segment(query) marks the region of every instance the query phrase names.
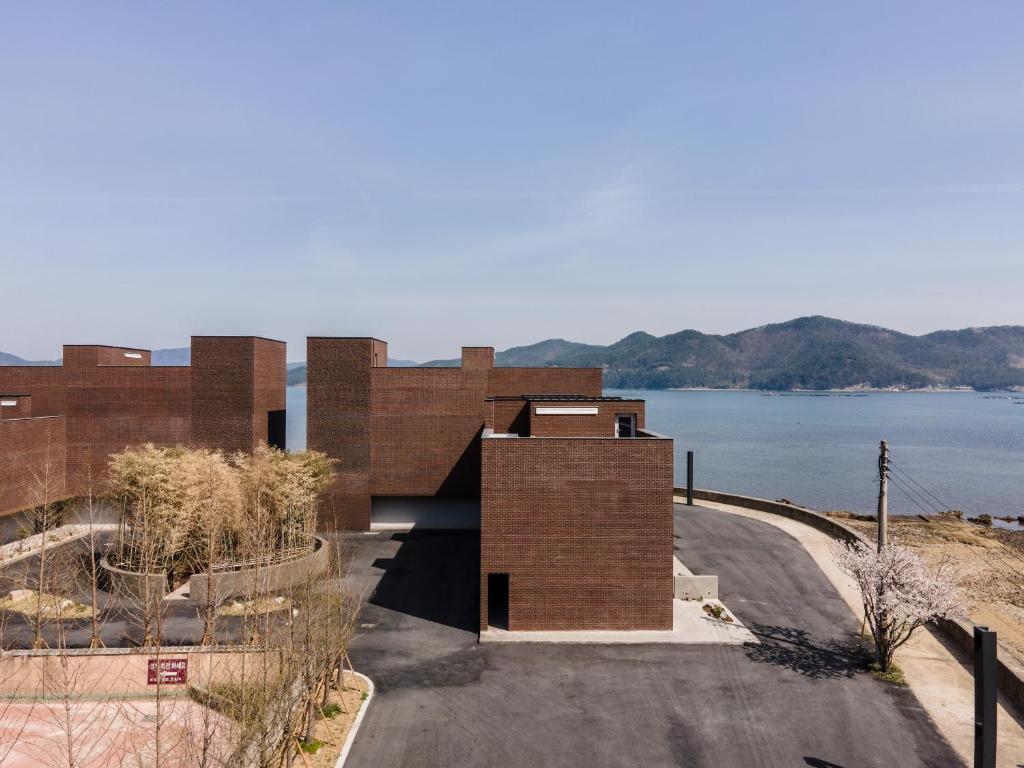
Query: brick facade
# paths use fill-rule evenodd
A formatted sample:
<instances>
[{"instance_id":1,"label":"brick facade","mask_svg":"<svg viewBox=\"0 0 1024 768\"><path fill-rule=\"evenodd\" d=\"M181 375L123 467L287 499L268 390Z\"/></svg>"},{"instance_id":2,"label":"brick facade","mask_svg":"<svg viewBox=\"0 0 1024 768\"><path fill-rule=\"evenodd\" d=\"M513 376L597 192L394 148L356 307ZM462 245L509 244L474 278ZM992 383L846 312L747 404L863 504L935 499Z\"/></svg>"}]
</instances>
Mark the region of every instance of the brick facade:
<instances>
[{"instance_id":1,"label":"brick facade","mask_svg":"<svg viewBox=\"0 0 1024 768\"><path fill-rule=\"evenodd\" d=\"M605 400L589 402L583 401L566 402L560 401L530 400L526 408L528 435L538 437L566 436L583 437L607 437L615 435L615 427L616 417L621 414L634 416L636 427L642 429L645 425L645 403L641 400ZM596 409L597 415L582 415L561 413L553 415L538 413L538 409L558 409L563 410Z\"/></svg>"},{"instance_id":2,"label":"brick facade","mask_svg":"<svg viewBox=\"0 0 1024 768\"><path fill-rule=\"evenodd\" d=\"M32 399L30 395L16 394L8 394L0 393L0 420L5 419L23 419L32 417Z\"/></svg>"},{"instance_id":3,"label":"brick facade","mask_svg":"<svg viewBox=\"0 0 1024 768\"><path fill-rule=\"evenodd\" d=\"M253 337L201 337L192 337L190 376L191 406L191 441L196 446L215 447L228 451L250 451L262 441L283 448L284 444L271 429L275 418L283 418L271 415L285 410L286 365L284 343Z\"/></svg>"},{"instance_id":4,"label":"brick facade","mask_svg":"<svg viewBox=\"0 0 1024 768\"><path fill-rule=\"evenodd\" d=\"M461 367L388 368L386 343L369 338L309 337L307 344L307 445L338 460L336 480L323 504L322 523L328 527L368 530L372 496L426 496L479 497L480 487L480 436L493 417L489 396L531 393L601 395L601 371L597 369L551 368L493 368L494 350L490 347L464 347Z\"/></svg>"},{"instance_id":5,"label":"brick facade","mask_svg":"<svg viewBox=\"0 0 1024 768\"><path fill-rule=\"evenodd\" d=\"M511 630L672 629L672 497L673 441L646 435L630 439L615 438L618 414L633 415L637 429L645 427L644 401L602 397L601 369L532 368L494 368L492 347L464 347L461 367L387 368L385 344L374 339L312 337L308 340L307 443L338 460L338 478L328 495L323 522L332 527L366 530L371 526L372 497L472 497L481 500L480 628L488 627L488 577L508 577L508 623ZM490 437L492 432L521 437ZM537 414L537 408L560 411Z\"/></svg>"},{"instance_id":6,"label":"brick facade","mask_svg":"<svg viewBox=\"0 0 1024 768\"><path fill-rule=\"evenodd\" d=\"M327 528L350 528L368 530L370 525L370 433L371 375L375 361L386 363L386 345L381 356L381 342L367 338L344 338L308 337L307 342L307 447L327 454L336 460L336 478L321 504L321 526Z\"/></svg>"},{"instance_id":7,"label":"brick facade","mask_svg":"<svg viewBox=\"0 0 1024 768\"><path fill-rule=\"evenodd\" d=\"M568 438L490 438L482 441L480 630L488 628L488 574L503 573L509 576L508 627L510 631L672 629L673 473L673 443L665 439Z\"/></svg>"},{"instance_id":8,"label":"brick facade","mask_svg":"<svg viewBox=\"0 0 1024 768\"><path fill-rule=\"evenodd\" d=\"M0 466L17 478L39 471L45 444L53 464L59 452L60 484L66 496L101 489L110 455L130 446L150 442L160 445L203 445L231 451L252 449L268 436L268 412L285 410L285 343L250 337L194 337L193 344L194 366L152 366L149 350L93 345L65 345L62 366L0 366L0 391L30 396L31 416L13 419L3 414L4 439L0 444ZM6 476L0 495L0 516L32 506L23 487Z\"/></svg>"},{"instance_id":9,"label":"brick facade","mask_svg":"<svg viewBox=\"0 0 1024 768\"><path fill-rule=\"evenodd\" d=\"M14 511L58 500L65 496L65 419L61 416L0 420L0 511Z\"/></svg>"}]
</instances>

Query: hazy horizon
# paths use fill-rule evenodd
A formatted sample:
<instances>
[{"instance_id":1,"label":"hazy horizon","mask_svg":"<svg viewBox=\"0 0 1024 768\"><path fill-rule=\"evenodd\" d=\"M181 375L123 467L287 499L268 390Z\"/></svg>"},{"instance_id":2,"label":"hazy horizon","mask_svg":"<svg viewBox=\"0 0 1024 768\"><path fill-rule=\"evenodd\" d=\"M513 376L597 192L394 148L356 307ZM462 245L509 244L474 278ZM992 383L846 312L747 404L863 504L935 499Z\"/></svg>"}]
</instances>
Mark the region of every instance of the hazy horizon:
<instances>
[{"instance_id":1,"label":"hazy horizon","mask_svg":"<svg viewBox=\"0 0 1024 768\"><path fill-rule=\"evenodd\" d=\"M215 5L7 5L0 9L0 82L6 114L0 125L0 271L5 309L0 315L0 349L28 359L58 358L61 343L97 342L159 348L186 346L191 334L255 334L286 340L292 361L304 358L306 335L369 335L388 340L392 357L423 361L454 356L461 345L488 344L502 350L554 337L604 345L638 329L660 336L688 328L722 334L817 313L919 335L938 329L1023 324L1024 204L1024 4L1004 1L978 8L951 2L841 5L804 2L735 5L662 2L572 5L393 4Z\"/></svg>"},{"instance_id":2,"label":"hazy horizon","mask_svg":"<svg viewBox=\"0 0 1024 768\"><path fill-rule=\"evenodd\" d=\"M383 339L388 345L388 358L392 360L409 361L417 363L424 363L433 360L456 359L461 355L461 346L471 346L467 344L457 344L449 354L430 358L416 359L407 356L395 354L390 340ZM111 341L95 342L97 343L151 350L149 351L190 349L190 342L163 347L148 346L144 344L129 345ZM13 350L0 348L0 353L14 354L30 362L58 360L61 356L63 344L57 344L55 353L51 356L27 357ZM744 332L773 323L763 323L758 325L717 334L697 328L681 328L666 334L654 334L661 336L687 331L696 331L710 335L729 335ZM554 335L536 339L507 347L494 347L497 352L517 347L530 346L541 342L560 339L573 342L581 341ZM287 357L289 364L305 362L305 338L299 348L294 348L289 343ZM644 332L643 328L636 328L606 341L584 342L604 346L610 345L635 332ZM1000 326L970 326L963 328L937 328L921 333L908 335L919 336L942 331L969 330L979 328L988 328ZM881 326L886 330L907 333L898 329ZM64 343L72 344L80 342L69 341ZM795 320L805 316L787 319ZM1014 327L1008 324L1001 327ZM840 320L844 318L830 318Z\"/></svg>"}]
</instances>

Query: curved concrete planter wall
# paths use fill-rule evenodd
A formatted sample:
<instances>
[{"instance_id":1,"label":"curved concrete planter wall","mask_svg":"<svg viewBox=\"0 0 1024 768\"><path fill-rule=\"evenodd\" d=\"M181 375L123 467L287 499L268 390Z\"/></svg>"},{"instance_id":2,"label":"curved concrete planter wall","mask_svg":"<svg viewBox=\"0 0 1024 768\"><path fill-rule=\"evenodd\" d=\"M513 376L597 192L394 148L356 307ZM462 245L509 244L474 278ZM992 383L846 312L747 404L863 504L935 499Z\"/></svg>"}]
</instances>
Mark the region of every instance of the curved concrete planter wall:
<instances>
[{"instance_id":1,"label":"curved concrete planter wall","mask_svg":"<svg viewBox=\"0 0 1024 768\"><path fill-rule=\"evenodd\" d=\"M317 536L315 549L310 554L262 568L217 572L211 576L201 572L190 577L189 596L192 601L206 605L208 592L212 597L215 604L231 598L251 594L283 591L305 583L327 571L330 561L330 550L326 540Z\"/></svg>"},{"instance_id":2,"label":"curved concrete planter wall","mask_svg":"<svg viewBox=\"0 0 1024 768\"><path fill-rule=\"evenodd\" d=\"M167 573L149 573L132 571L118 568L111 565L105 556L100 561L101 569L107 574L113 595L131 597L140 602L145 599L147 581L149 585L149 593L151 599L158 600L163 598L167 589Z\"/></svg>"}]
</instances>

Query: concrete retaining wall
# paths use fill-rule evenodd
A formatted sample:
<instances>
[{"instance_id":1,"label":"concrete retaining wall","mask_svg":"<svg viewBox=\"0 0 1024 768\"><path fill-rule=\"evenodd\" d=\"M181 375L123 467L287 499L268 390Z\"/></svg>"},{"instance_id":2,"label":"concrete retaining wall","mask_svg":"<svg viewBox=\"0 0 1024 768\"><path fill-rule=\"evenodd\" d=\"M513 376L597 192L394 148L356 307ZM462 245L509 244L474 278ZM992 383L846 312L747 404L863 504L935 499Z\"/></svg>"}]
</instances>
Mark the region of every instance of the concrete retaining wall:
<instances>
[{"instance_id":1,"label":"concrete retaining wall","mask_svg":"<svg viewBox=\"0 0 1024 768\"><path fill-rule=\"evenodd\" d=\"M241 646L198 647L196 646L154 648L117 648L8 651L0 660L0 696L29 700L73 694L77 697L87 695L93 697L155 694L157 687L148 683L148 663L154 660L187 659L187 678L185 683L163 682L164 694L178 690L184 692L186 685L207 684L236 680L263 668L265 651Z\"/></svg>"},{"instance_id":2,"label":"concrete retaining wall","mask_svg":"<svg viewBox=\"0 0 1024 768\"><path fill-rule=\"evenodd\" d=\"M718 599L718 575L675 575L674 580L674 595L675 599L688 600Z\"/></svg>"},{"instance_id":3,"label":"concrete retaining wall","mask_svg":"<svg viewBox=\"0 0 1024 768\"><path fill-rule=\"evenodd\" d=\"M715 491L694 489L693 494L694 500L708 501L732 505L778 515L803 523L828 535L847 542L862 541L862 537L854 530L831 518L815 511L791 504ZM674 494L681 496L686 496L686 488L674 488Z\"/></svg>"},{"instance_id":4,"label":"concrete retaining wall","mask_svg":"<svg viewBox=\"0 0 1024 768\"><path fill-rule=\"evenodd\" d=\"M834 538L849 542L860 541L867 543L856 531L831 518L809 509L785 503L715 491L693 489L693 500L709 501L776 514L808 525ZM1003 643L999 643L997 670L998 689L1019 708L1024 709L1024 666ZM937 624L946 636L972 659L974 651L973 624L951 620L940 620ZM674 488L675 495L685 497L686 488Z\"/></svg>"},{"instance_id":5,"label":"concrete retaining wall","mask_svg":"<svg viewBox=\"0 0 1024 768\"><path fill-rule=\"evenodd\" d=\"M145 598L147 580L149 583L149 594L152 599L157 600L162 599L166 592L168 581L166 573L147 573L125 570L112 566L104 556L100 561L101 569L105 572L110 583L110 590L114 595L130 597L141 602Z\"/></svg>"},{"instance_id":6,"label":"concrete retaining wall","mask_svg":"<svg viewBox=\"0 0 1024 768\"><path fill-rule=\"evenodd\" d=\"M263 568L219 572L212 575L213 584L211 592L214 602L219 603L230 598L249 594L279 592L306 583L327 570L330 563L330 550L327 541L317 536L315 549L310 554ZM206 605L209 576L203 572L190 577L189 596L191 600L202 605Z\"/></svg>"},{"instance_id":7,"label":"concrete retaining wall","mask_svg":"<svg viewBox=\"0 0 1024 768\"><path fill-rule=\"evenodd\" d=\"M997 687L1020 708L1024 711L1024 665L1008 649L1001 642L997 651ZM973 658L974 646L973 625L959 620L939 620L939 625L943 631L968 657Z\"/></svg>"}]
</instances>

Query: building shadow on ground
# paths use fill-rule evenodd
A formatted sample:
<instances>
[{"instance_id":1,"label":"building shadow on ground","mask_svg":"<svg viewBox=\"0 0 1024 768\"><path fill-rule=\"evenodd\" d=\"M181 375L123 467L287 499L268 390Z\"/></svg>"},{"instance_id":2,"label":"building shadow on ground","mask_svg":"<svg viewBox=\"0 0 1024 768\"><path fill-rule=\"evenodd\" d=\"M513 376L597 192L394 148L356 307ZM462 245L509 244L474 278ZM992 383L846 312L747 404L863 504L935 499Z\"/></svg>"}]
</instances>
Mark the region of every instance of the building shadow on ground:
<instances>
[{"instance_id":1,"label":"building shadow on ground","mask_svg":"<svg viewBox=\"0 0 1024 768\"><path fill-rule=\"evenodd\" d=\"M870 656L860 644L852 641L845 642L837 639L821 639L800 628L775 626L754 623L747 626L761 643L745 645L746 656L753 661L783 667L811 679L827 679L850 678L869 667Z\"/></svg>"},{"instance_id":2,"label":"building shadow on ground","mask_svg":"<svg viewBox=\"0 0 1024 768\"><path fill-rule=\"evenodd\" d=\"M477 631L479 626L479 584L480 538L478 531L413 531L393 534L392 540L401 544L394 557L376 559L372 566L385 570L369 602L374 605L428 621L467 631Z\"/></svg>"}]
</instances>

